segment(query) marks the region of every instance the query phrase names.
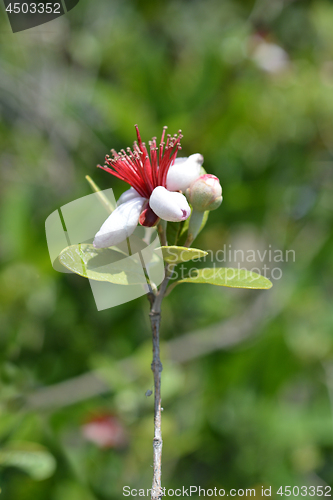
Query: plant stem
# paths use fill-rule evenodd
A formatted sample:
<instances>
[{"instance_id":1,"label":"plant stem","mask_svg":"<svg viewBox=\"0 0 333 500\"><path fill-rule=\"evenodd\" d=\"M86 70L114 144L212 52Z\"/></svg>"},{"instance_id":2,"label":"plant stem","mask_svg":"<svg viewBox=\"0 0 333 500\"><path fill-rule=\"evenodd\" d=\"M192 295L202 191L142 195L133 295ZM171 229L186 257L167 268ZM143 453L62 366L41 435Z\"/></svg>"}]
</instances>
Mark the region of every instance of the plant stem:
<instances>
[{"instance_id":1,"label":"plant stem","mask_svg":"<svg viewBox=\"0 0 333 500\"><path fill-rule=\"evenodd\" d=\"M167 246L166 229L167 225L166 221L162 220L159 221L157 228L161 244L161 246Z\"/></svg>"},{"instance_id":2,"label":"plant stem","mask_svg":"<svg viewBox=\"0 0 333 500\"><path fill-rule=\"evenodd\" d=\"M150 315L149 313L152 331L153 349L153 360L151 366L154 379L154 428L153 451L153 477L151 495L151 500L161 500L163 496L163 490L161 485L162 465L162 446L161 413L161 373L163 368L160 358L160 343L159 339L161 319L161 309L162 301L166 293L169 281L172 275L175 264L168 264L165 268L165 276L156 295L151 293L147 295L151 305ZM159 222L158 229L161 245L167 245L166 232L166 224L164 220ZM186 242L185 246L190 246L194 238Z\"/></svg>"},{"instance_id":3,"label":"plant stem","mask_svg":"<svg viewBox=\"0 0 333 500\"><path fill-rule=\"evenodd\" d=\"M151 304L150 319L152 329L153 351L153 360L151 366L154 379L154 428L153 451L153 475L151 500L158 500L162 499L163 493L161 482L162 450L161 409L161 373L163 368L160 358L160 345L159 338L161 318L161 306L174 265L167 265L165 269L165 277L161 284L159 291L154 300L150 297Z\"/></svg>"},{"instance_id":4,"label":"plant stem","mask_svg":"<svg viewBox=\"0 0 333 500\"><path fill-rule=\"evenodd\" d=\"M161 378L162 364L160 358L160 353L159 336L161 315L159 311L155 311L153 306L150 314L150 318L152 330L153 348L153 360L151 366L154 378L154 428L153 451L153 478L151 500L160 500L162 497L161 476L162 454L162 442L161 419Z\"/></svg>"}]
</instances>

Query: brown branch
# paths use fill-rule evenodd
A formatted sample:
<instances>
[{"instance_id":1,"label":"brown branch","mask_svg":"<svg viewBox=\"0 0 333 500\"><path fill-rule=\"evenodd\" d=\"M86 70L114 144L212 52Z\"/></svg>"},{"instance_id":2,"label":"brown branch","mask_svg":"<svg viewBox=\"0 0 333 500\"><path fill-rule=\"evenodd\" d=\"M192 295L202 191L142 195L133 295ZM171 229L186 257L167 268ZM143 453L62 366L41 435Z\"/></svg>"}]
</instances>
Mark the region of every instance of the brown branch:
<instances>
[{"instance_id":1,"label":"brown branch","mask_svg":"<svg viewBox=\"0 0 333 500\"><path fill-rule=\"evenodd\" d=\"M151 366L154 378L154 429L153 452L153 476L151 500L160 500L163 495L161 483L162 449L161 413L161 372L163 368L160 358L160 341L159 337L161 320L161 306L174 265L167 265L165 268L165 277L161 284L158 294L156 295L150 311L150 318L152 330L153 350L153 360Z\"/></svg>"},{"instance_id":2,"label":"brown branch","mask_svg":"<svg viewBox=\"0 0 333 500\"><path fill-rule=\"evenodd\" d=\"M161 316L160 311L155 311L153 306L150 314L150 318L152 330L153 350L153 360L151 366L154 378L154 428L153 451L153 474L152 491L151 500L158 500L162 498L161 476L162 454L162 442L161 419L161 378L162 364L160 358L160 352L159 335Z\"/></svg>"}]
</instances>

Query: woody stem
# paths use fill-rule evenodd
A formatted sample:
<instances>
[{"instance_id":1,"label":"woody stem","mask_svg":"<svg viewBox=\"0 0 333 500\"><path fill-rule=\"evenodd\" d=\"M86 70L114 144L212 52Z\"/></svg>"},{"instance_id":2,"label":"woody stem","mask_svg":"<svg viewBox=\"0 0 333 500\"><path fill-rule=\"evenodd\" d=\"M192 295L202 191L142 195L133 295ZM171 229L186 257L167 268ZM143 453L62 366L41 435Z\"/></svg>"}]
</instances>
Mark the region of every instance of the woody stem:
<instances>
[{"instance_id":1,"label":"woody stem","mask_svg":"<svg viewBox=\"0 0 333 500\"><path fill-rule=\"evenodd\" d=\"M170 265L165 267L165 277L161 284L159 291L154 298L150 297L151 306L150 315L149 313L152 331L153 351L153 358L151 366L154 380L154 428L153 451L153 475L151 495L151 500L161 500L163 495L161 483L162 465L162 450L161 409L161 380L162 364L160 358L160 339L161 307L162 303L174 265ZM161 240L165 239L165 228Z\"/></svg>"},{"instance_id":2,"label":"woody stem","mask_svg":"<svg viewBox=\"0 0 333 500\"><path fill-rule=\"evenodd\" d=\"M150 313L150 318L152 330L153 350L153 360L151 366L154 379L154 428L153 451L153 475L151 499L154 500L160 500L162 497L161 476L162 456L162 442L161 419L161 376L162 366L160 358L160 353L159 336L161 315L160 311L156 311L153 306Z\"/></svg>"}]
</instances>

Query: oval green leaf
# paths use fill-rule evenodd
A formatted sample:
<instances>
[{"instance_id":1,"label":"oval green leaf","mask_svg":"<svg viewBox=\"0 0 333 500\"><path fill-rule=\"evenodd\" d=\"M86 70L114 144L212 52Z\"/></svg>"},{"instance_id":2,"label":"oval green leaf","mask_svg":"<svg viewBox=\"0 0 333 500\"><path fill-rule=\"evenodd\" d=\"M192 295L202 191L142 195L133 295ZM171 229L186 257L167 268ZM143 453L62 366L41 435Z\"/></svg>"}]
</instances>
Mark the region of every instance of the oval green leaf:
<instances>
[{"instance_id":1,"label":"oval green leaf","mask_svg":"<svg viewBox=\"0 0 333 500\"><path fill-rule=\"evenodd\" d=\"M47 449L37 443L23 442L12 442L0 450L0 466L6 467L10 466L19 468L29 474L33 479L38 481L46 479L54 473L56 466L55 458L51 455Z\"/></svg>"},{"instance_id":2,"label":"oval green leaf","mask_svg":"<svg viewBox=\"0 0 333 500\"><path fill-rule=\"evenodd\" d=\"M181 229L179 239L179 243L181 244L185 242L187 238L187 234L189 225L190 217L185 221L185 222ZM205 211L203 215L203 217L202 222L197 235L198 236L201 231L202 231L206 224L207 223L210 212L209 211Z\"/></svg>"},{"instance_id":3,"label":"oval green leaf","mask_svg":"<svg viewBox=\"0 0 333 500\"><path fill-rule=\"evenodd\" d=\"M207 255L208 253L204 251L199 249L183 247L179 246L162 246L163 259L167 262L173 264L177 264L177 263L190 261L195 259L199 259Z\"/></svg>"},{"instance_id":4,"label":"oval green leaf","mask_svg":"<svg viewBox=\"0 0 333 500\"><path fill-rule=\"evenodd\" d=\"M92 244L78 244L67 247L63 250L58 257L61 264L71 271L84 277L98 281L104 281L121 285L129 285L146 284L146 280L140 259L137 254L132 256L128 256L121 252L110 248L99 249L95 249Z\"/></svg>"},{"instance_id":5,"label":"oval green leaf","mask_svg":"<svg viewBox=\"0 0 333 500\"><path fill-rule=\"evenodd\" d=\"M235 288L262 289L270 289L272 286L272 282L265 277L253 272L244 269L228 268L210 268L196 269L191 275L176 282L177 284L186 282L191 283L205 283L220 286Z\"/></svg>"}]
</instances>

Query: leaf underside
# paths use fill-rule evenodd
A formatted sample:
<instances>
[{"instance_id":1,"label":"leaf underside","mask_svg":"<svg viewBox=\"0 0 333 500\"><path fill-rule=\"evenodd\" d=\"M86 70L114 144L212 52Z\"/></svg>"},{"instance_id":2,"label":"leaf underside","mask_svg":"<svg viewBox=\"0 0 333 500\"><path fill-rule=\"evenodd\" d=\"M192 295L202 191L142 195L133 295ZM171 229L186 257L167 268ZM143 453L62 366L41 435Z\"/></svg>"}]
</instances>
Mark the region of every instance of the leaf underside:
<instances>
[{"instance_id":1,"label":"leaf underside","mask_svg":"<svg viewBox=\"0 0 333 500\"><path fill-rule=\"evenodd\" d=\"M177 263L190 261L195 259L199 259L207 255L208 253L204 251L199 249L183 247L179 246L162 246L163 259L168 263L177 264Z\"/></svg>"},{"instance_id":2,"label":"leaf underside","mask_svg":"<svg viewBox=\"0 0 333 500\"><path fill-rule=\"evenodd\" d=\"M177 281L176 283L193 283L210 284L218 286L223 286L233 288L264 289L270 289L272 286L272 282L265 277L253 272L242 269L230 268L218 268L209 268L197 269L189 276Z\"/></svg>"},{"instance_id":3,"label":"leaf underside","mask_svg":"<svg viewBox=\"0 0 333 500\"><path fill-rule=\"evenodd\" d=\"M96 249L90 244L77 244L66 248L59 254L59 260L61 264L71 271L84 277L98 281L103 281L121 285L147 284L144 276L140 259L134 256L129 257L121 252L110 248Z\"/></svg>"}]
</instances>

